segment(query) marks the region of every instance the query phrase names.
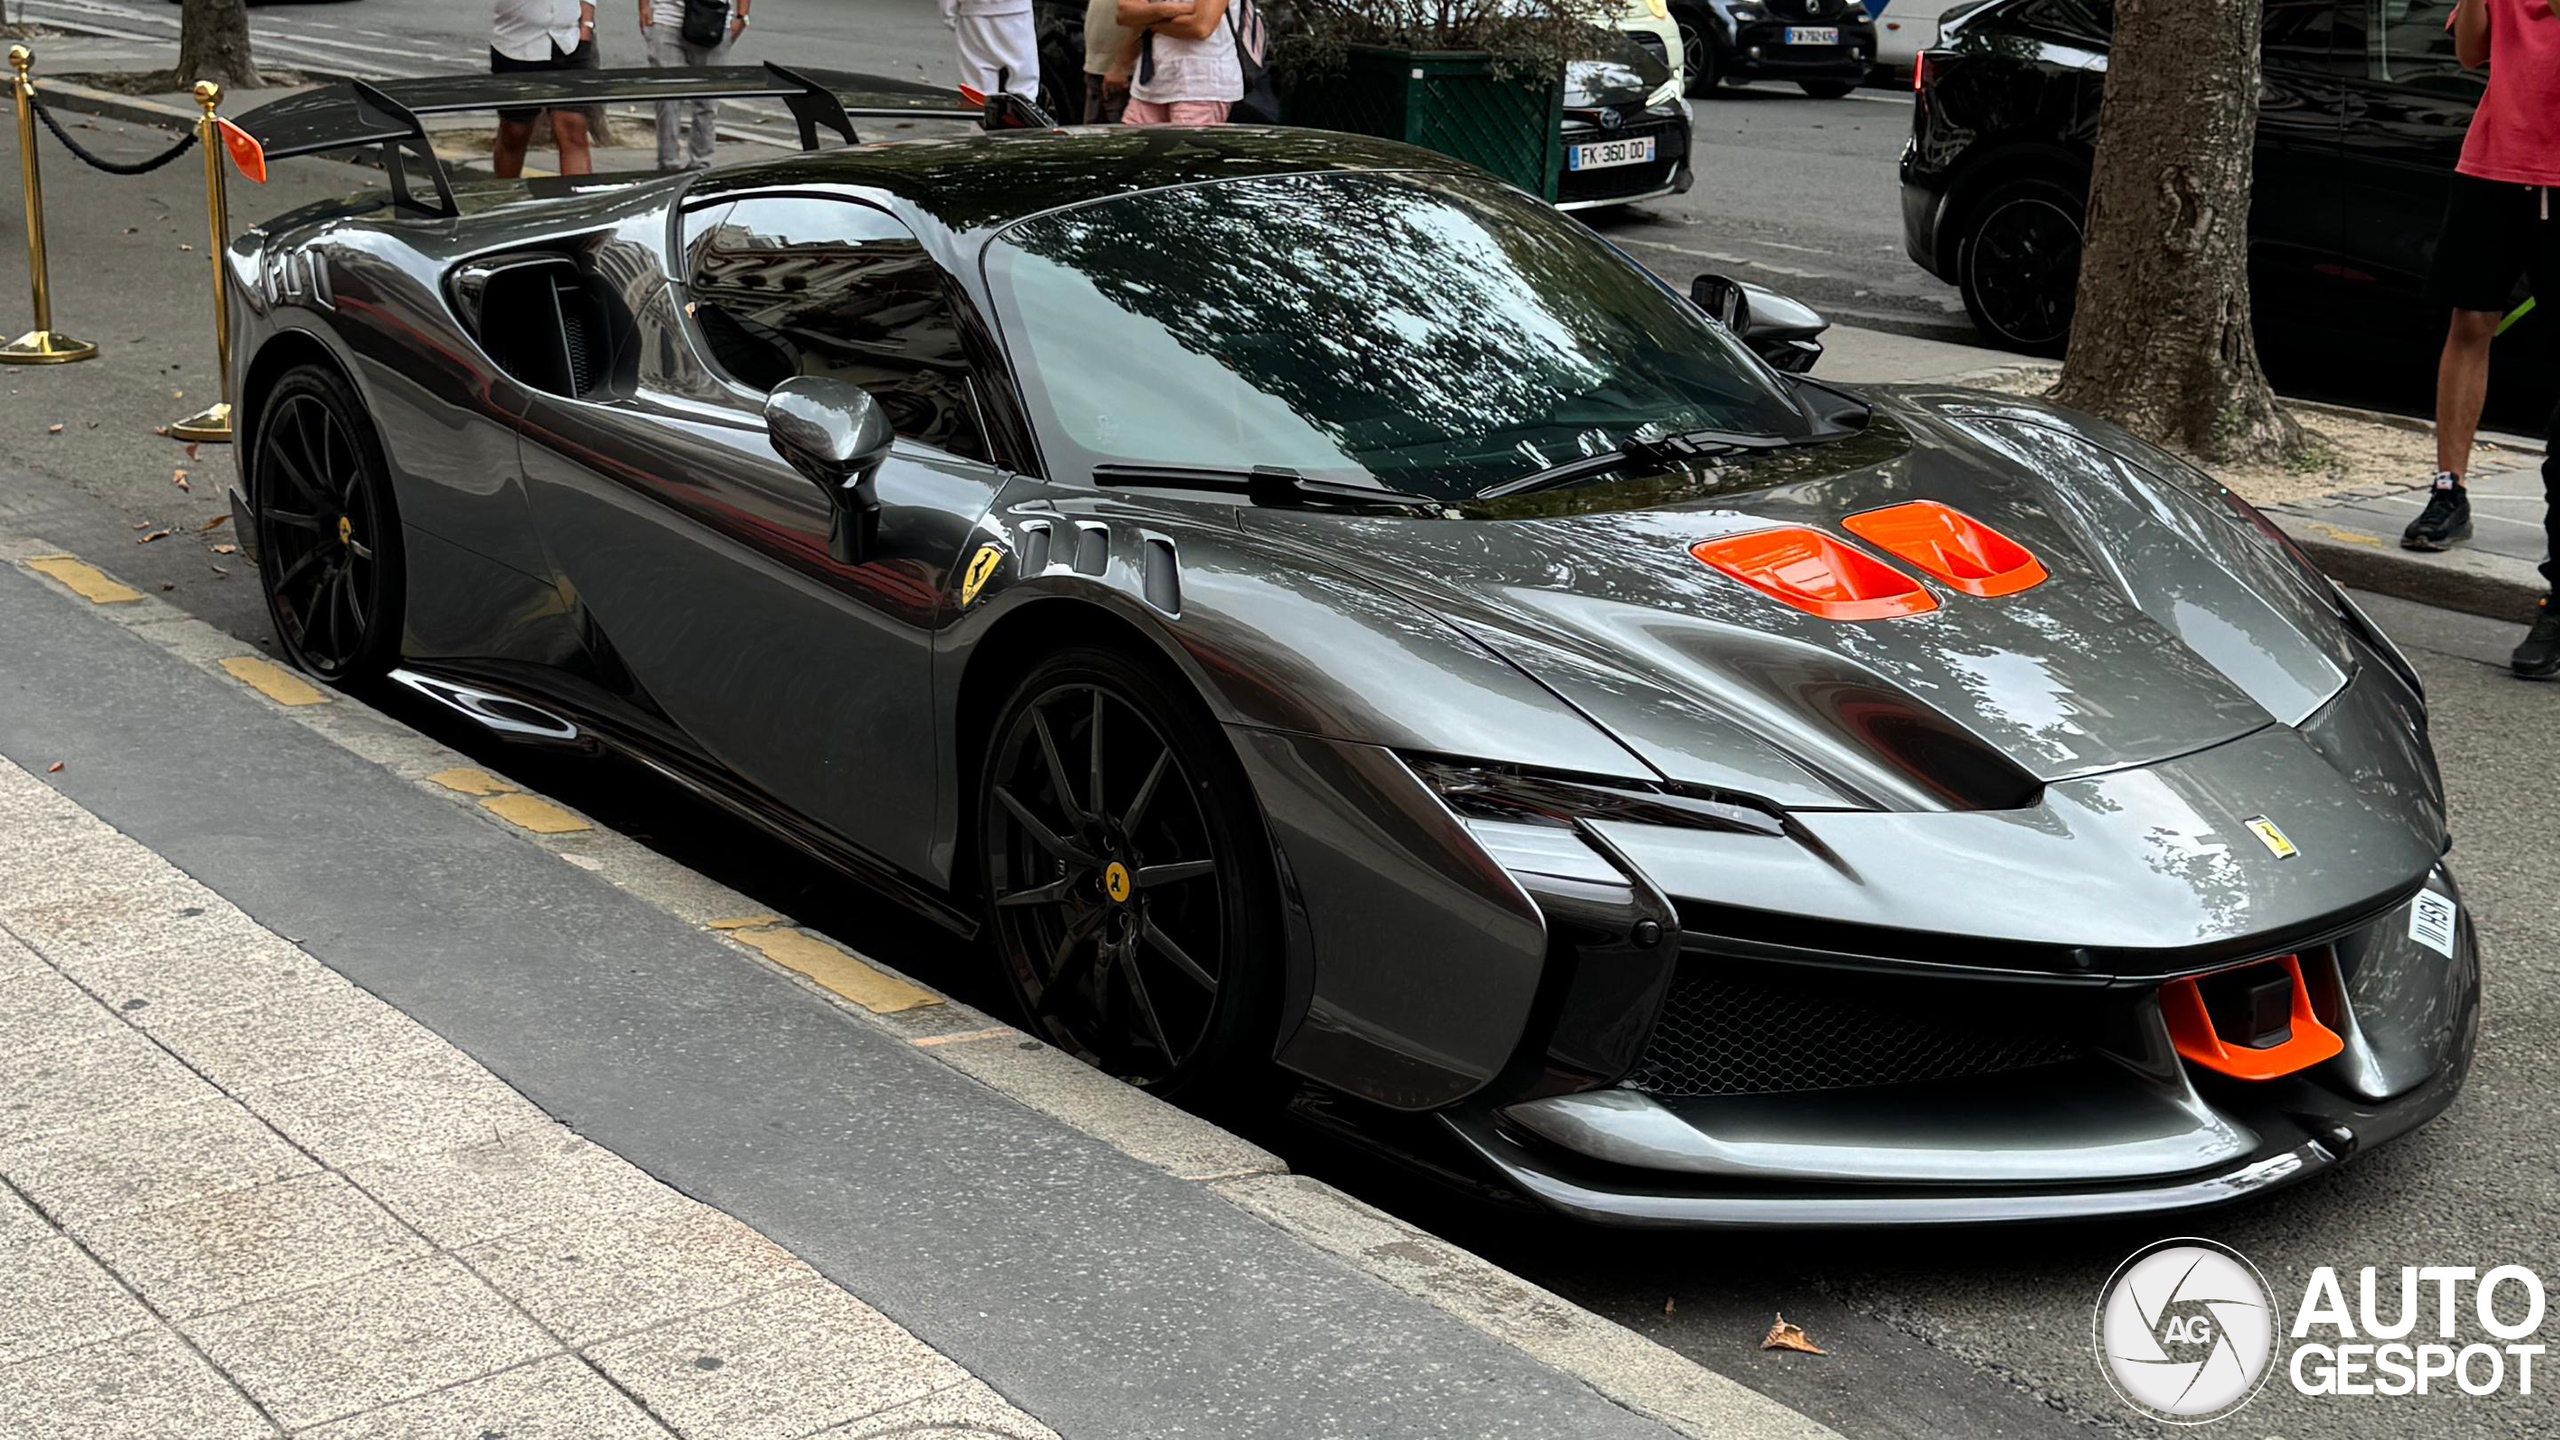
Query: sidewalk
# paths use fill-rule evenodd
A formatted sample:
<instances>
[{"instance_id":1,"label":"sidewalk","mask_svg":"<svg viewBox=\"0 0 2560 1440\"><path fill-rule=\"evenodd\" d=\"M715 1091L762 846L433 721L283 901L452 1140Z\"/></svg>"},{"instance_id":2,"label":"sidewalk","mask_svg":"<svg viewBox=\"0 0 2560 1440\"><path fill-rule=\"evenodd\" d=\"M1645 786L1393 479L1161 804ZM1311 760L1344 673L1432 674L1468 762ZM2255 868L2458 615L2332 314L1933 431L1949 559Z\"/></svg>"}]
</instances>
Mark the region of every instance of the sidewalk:
<instances>
[{"instance_id":1,"label":"sidewalk","mask_svg":"<svg viewBox=\"0 0 2560 1440\"><path fill-rule=\"evenodd\" d=\"M1046 1436L1826 1437L1827 1429L1282 1166L1259 1148L1117 1084L541 798L520 793L358 703L317 692L212 628L22 537L1 539L0 633L12 637L0 706L0 1008L16 1046L0 1065L0 1103L15 1120L0 1147L0 1436L274 1435Z\"/></svg>"}]
</instances>

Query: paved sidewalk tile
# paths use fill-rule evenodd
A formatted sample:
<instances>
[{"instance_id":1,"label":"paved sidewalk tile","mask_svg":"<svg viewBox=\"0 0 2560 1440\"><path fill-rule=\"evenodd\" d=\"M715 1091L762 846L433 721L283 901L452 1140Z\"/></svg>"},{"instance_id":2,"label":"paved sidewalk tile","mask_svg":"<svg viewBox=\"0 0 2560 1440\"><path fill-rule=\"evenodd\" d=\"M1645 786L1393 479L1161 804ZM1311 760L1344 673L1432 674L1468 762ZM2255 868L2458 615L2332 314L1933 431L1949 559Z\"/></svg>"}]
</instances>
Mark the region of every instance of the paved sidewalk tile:
<instances>
[{"instance_id":1,"label":"paved sidewalk tile","mask_svg":"<svg viewBox=\"0 0 2560 1440\"><path fill-rule=\"evenodd\" d=\"M614 1212L682 1202L675 1192L611 1152L553 1123L509 1136L498 1143L388 1159L351 1167L348 1175L396 1215L441 1246L458 1249L531 1228Z\"/></svg>"},{"instance_id":2,"label":"paved sidewalk tile","mask_svg":"<svg viewBox=\"0 0 2560 1440\"><path fill-rule=\"evenodd\" d=\"M219 1086L236 1093L429 1054L455 1060L460 1054L395 1008L353 986L294 992L237 1009L189 1012L155 1026L154 1037Z\"/></svg>"},{"instance_id":3,"label":"paved sidewalk tile","mask_svg":"<svg viewBox=\"0 0 2560 1440\"><path fill-rule=\"evenodd\" d=\"M903 1405L970 1378L963 1370L866 1305L820 1280L763 1295L587 1350L586 1357L690 1440L796 1440L822 1428Z\"/></svg>"},{"instance_id":4,"label":"paved sidewalk tile","mask_svg":"<svg viewBox=\"0 0 2560 1440\"><path fill-rule=\"evenodd\" d=\"M138 1026L149 1029L182 1012L236 1008L293 993L311 993L346 988L346 983L193 882L179 880L109 902L59 902L7 917L6 924L29 946Z\"/></svg>"},{"instance_id":5,"label":"paved sidewalk tile","mask_svg":"<svg viewBox=\"0 0 2560 1440\"><path fill-rule=\"evenodd\" d=\"M464 1440L497 1434L508 1440L664 1440L670 1433L579 1359L563 1356L536 1362L304 1432L301 1440Z\"/></svg>"},{"instance_id":6,"label":"paved sidewalk tile","mask_svg":"<svg viewBox=\"0 0 2560 1440\"><path fill-rule=\"evenodd\" d=\"M580 1347L813 1277L815 1272L777 1245L717 1211L669 1193L665 1198L633 1209L603 1211L526 1230L462 1251L467 1263L571 1345Z\"/></svg>"},{"instance_id":7,"label":"paved sidewalk tile","mask_svg":"<svg viewBox=\"0 0 2560 1440\"><path fill-rule=\"evenodd\" d=\"M366 1411L518 1365L558 1349L538 1327L450 1256L436 1256L186 1322L180 1328L282 1424L294 1430Z\"/></svg>"},{"instance_id":8,"label":"paved sidewalk tile","mask_svg":"<svg viewBox=\"0 0 2560 1440\"><path fill-rule=\"evenodd\" d=\"M100 1225L85 1236L94 1252L172 1319L185 1319L365 1273L427 1252L427 1245L335 1173L319 1173Z\"/></svg>"},{"instance_id":9,"label":"paved sidewalk tile","mask_svg":"<svg viewBox=\"0 0 2560 1440\"><path fill-rule=\"evenodd\" d=\"M981 1381L972 1380L907 1405L824 1431L809 1440L1058 1440L1054 1432L1004 1399Z\"/></svg>"},{"instance_id":10,"label":"paved sidewalk tile","mask_svg":"<svg viewBox=\"0 0 2560 1440\"><path fill-rule=\"evenodd\" d=\"M71 981L48 969L40 972L21 972L0 976L0 1035L5 1035L12 1050L35 1052L97 1040L123 1027L110 1012Z\"/></svg>"},{"instance_id":11,"label":"paved sidewalk tile","mask_svg":"<svg viewBox=\"0 0 2560 1440\"><path fill-rule=\"evenodd\" d=\"M83 903L101 906L192 882L161 856L103 825L58 827L22 833L0 833L0 921Z\"/></svg>"},{"instance_id":12,"label":"paved sidewalk tile","mask_svg":"<svg viewBox=\"0 0 2560 1440\"><path fill-rule=\"evenodd\" d=\"M242 1395L167 1328L156 1328L0 1370L0 1440L140 1440L144 1437L167 1437L171 1440L263 1440L277 1433Z\"/></svg>"},{"instance_id":13,"label":"paved sidewalk tile","mask_svg":"<svg viewBox=\"0 0 2560 1440\"><path fill-rule=\"evenodd\" d=\"M245 1092L242 1098L251 1108L330 1167L343 1167L402 1154L440 1151L496 1141L511 1133L548 1124L548 1117L511 1088L451 1048L438 1044L388 1057L382 1064Z\"/></svg>"},{"instance_id":14,"label":"paved sidewalk tile","mask_svg":"<svg viewBox=\"0 0 2560 1440\"><path fill-rule=\"evenodd\" d=\"M0 1186L0 1249L51 1237L58 1232L10 1189Z\"/></svg>"},{"instance_id":15,"label":"paved sidewalk tile","mask_svg":"<svg viewBox=\"0 0 2560 1440\"><path fill-rule=\"evenodd\" d=\"M57 1235L0 1251L0 1368L158 1325L147 1309L67 1237Z\"/></svg>"},{"instance_id":16,"label":"paved sidewalk tile","mask_svg":"<svg viewBox=\"0 0 2560 1440\"><path fill-rule=\"evenodd\" d=\"M12 1143L130 1113L216 1099L220 1093L148 1037L120 1023L83 1043L42 1049L0 1048L0 1132L12 1136Z\"/></svg>"},{"instance_id":17,"label":"paved sidewalk tile","mask_svg":"<svg viewBox=\"0 0 2560 1440\"><path fill-rule=\"evenodd\" d=\"M0 1170L65 1227L82 1234L120 1219L312 1173L315 1164L232 1099L220 1099L113 1115L73 1128L29 1138L0 1140Z\"/></svg>"}]
</instances>

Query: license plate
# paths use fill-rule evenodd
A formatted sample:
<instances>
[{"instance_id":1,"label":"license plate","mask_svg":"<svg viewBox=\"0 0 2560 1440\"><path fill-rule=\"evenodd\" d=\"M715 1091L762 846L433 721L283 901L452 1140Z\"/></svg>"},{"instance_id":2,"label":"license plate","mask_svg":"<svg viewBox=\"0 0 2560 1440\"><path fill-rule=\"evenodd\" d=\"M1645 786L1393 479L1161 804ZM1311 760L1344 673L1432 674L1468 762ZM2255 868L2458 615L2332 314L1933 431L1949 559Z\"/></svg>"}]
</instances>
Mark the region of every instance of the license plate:
<instances>
[{"instance_id":1,"label":"license plate","mask_svg":"<svg viewBox=\"0 0 2560 1440\"><path fill-rule=\"evenodd\" d=\"M1657 137L1643 136L1575 145L1568 150L1567 170L1578 171L1645 163L1655 160Z\"/></svg>"},{"instance_id":2,"label":"license plate","mask_svg":"<svg viewBox=\"0 0 2560 1440\"><path fill-rule=\"evenodd\" d=\"M1836 27L1787 27L1784 33L1784 43L1791 45L1807 45L1834 46L1840 43L1840 30Z\"/></svg>"}]
</instances>

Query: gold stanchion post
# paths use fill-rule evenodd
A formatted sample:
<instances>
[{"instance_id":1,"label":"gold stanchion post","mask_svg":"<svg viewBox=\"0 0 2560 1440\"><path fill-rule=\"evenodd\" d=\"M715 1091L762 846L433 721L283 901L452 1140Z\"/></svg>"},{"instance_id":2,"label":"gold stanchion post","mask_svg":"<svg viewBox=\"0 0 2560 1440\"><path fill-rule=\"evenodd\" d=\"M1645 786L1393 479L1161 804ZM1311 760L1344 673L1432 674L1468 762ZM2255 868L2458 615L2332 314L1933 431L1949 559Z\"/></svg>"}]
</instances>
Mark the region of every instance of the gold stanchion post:
<instances>
[{"instance_id":1,"label":"gold stanchion post","mask_svg":"<svg viewBox=\"0 0 2560 1440\"><path fill-rule=\"evenodd\" d=\"M209 243L220 399L212 405L169 426L171 437L190 442L229 443L233 438L229 389L230 323L224 270L228 233L226 188L223 170L223 143L215 115L221 99L221 87L213 81L197 81L192 91L201 111L196 130L198 145L204 156L209 226Z\"/></svg>"},{"instance_id":2,"label":"gold stanchion post","mask_svg":"<svg viewBox=\"0 0 2560 1440\"><path fill-rule=\"evenodd\" d=\"M97 346L52 331L45 233L33 109L32 54L25 45L10 47L7 58L14 71L13 85L21 154L21 172L33 305L33 330L0 347L0 364L59 364L95 358Z\"/></svg>"}]
</instances>

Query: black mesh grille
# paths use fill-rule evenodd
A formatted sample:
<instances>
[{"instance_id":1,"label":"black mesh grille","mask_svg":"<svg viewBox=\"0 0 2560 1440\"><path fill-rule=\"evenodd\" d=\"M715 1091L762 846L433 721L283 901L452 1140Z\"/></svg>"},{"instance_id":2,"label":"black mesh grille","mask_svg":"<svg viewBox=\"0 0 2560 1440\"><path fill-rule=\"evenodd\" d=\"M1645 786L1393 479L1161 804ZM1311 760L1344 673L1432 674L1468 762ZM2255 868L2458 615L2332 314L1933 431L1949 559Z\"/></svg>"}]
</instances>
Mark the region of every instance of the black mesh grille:
<instances>
[{"instance_id":1,"label":"black mesh grille","mask_svg":"<svg viewBox=\"0 0 2560 1440\"><path fill-rule=\"evenodd\" d=\"M1638 1090L1671 1097L1794 1092L1951 1079L2023 1069L2072 1059L2079 1046L2069 1037L2014 1024L1988 1024L1959 1012L1861 1003L1845 994L1845 980L1820 987L1737 976L1712 958L1684 961L1668 993L1660 1023L1628 1083Z\"/></svg>"}]
</instances>

